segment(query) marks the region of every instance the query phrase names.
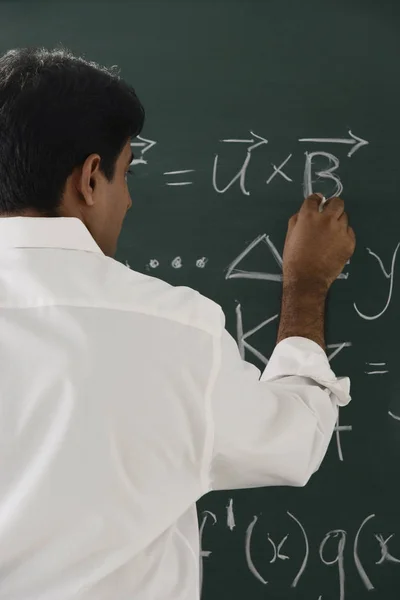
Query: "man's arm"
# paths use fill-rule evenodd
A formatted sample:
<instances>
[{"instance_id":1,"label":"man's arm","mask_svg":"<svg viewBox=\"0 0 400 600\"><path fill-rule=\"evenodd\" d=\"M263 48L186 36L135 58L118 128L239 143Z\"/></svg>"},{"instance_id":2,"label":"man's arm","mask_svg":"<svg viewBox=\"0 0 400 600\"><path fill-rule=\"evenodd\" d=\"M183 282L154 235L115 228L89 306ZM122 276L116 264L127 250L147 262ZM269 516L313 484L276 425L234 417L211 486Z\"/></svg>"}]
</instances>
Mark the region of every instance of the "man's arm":
<instances>
[{"instance_id":1,"label":"man's arm","mask_svg":"<svg viewBox=\"0 0 400 600\"><path fill-rule=\"evenodd\" d=\"M319 467L328 447L337 418L338 407L350 402L348 378L337 379L331 368L324 350L324 317L325 301L329 287L339 274L354 249L354 234L348 226L343 204L339 198L327 203L323 214L318 212L320 198L317 194L306 200L299 212L290 220L283 258L283 293L281 318L277 345L261 378L258 369L241 359L236 343L226 331L222 332L221 339L215 342L218 372L210 397L214 439L210 473L210 489L223 489L275 485L303 486Z\"/></svg>"},{"instance_id":2,"label":"man's arm","mask_svg":"<svg viewBox=\"0 0 400 600\"><path fill-rule=\"evenodd\" d=\"M304 337L316 342L325 351L324 321L325 323L325 304L328 291L314 284L289 283L283 285L281 312L277 343L289 337Z\"/></svg>"},{"instance_id":3,"label":"man's arm","mask_svg":"<svg viewBox=\"0 0 400 600\"><path fill-rule=\"evenodd\" d=\"M316 342L325 350L324 327L325 306L328 290L343 268L346 262L354 252L355 244L354 231L348 225L348 219L344 209L344 202L339 198L334 198L327 202L323 211L319 211L321 195L315 194L305 200L299 212L290 219L283 257L283 286L281 316L277 342L289 337L304 337Z\"/></svg>"}]
</instances>

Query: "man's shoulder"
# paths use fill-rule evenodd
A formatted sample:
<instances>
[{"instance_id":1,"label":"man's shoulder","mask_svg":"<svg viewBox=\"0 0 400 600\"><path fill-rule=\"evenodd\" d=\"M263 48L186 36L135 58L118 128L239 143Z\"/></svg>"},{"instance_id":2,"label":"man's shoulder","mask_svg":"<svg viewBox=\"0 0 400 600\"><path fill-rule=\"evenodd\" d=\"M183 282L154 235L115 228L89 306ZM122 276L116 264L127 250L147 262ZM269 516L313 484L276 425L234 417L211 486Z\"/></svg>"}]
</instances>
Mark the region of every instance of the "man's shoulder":
<instances>
[{"instance_id":1,"label":"man's shoulder","mask_svg":"<svg viewBox=\"0 0 400 600\"><path fill-rule=\"evenodd\" d=\"M107 296L113 303L115 307L161 318L173 320L181 324L201 329L213 335L219 335L225 324L225 318L221 307L216 303L190 287L182 286L173 286L158 278L135 271L119 262L112 259L108 259L105 291Z\"/></svg>"}]
</instances>

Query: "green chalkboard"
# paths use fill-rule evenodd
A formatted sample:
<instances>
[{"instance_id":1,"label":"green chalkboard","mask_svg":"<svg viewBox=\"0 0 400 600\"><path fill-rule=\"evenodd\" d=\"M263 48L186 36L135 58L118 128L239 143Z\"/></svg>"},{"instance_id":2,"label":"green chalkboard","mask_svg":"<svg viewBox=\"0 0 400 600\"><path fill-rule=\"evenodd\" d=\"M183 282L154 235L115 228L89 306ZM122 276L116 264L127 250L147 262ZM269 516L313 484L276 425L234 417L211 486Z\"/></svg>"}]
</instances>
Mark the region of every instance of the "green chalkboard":
<instances>
[{"instance_id":1,"label":"green chalkboard","mask_svg":"<svg viewBox=\"0 0 400 600\"><path fill-rule=\"evenodd\" d=\"M333 370L351 376L353 401L343 412L324 464L305 489L275 488L223 492L205 497L198 504L203 553L203 599L339 600L398 599L400 595L400 301L397 251L400 240L400 73L400 5L394 0L280 0L92 1L39 2L27 1L0 2L0 51L16 46L63 44L102 63L120 65L123 75L134 85L147 110L147 122L135 148L139 163L132 183L133 207L122 235L118 259L136 269L179 285L190 285L222 305L230 332L237 335L240 318L244 328L237 341L246 358L261 368L274 348L280 299L280 262L287 221L310 189L330 195L341 189L358 239L357 252L333 287L328 306L327 341Z\"/></svg>"}]
</instances>

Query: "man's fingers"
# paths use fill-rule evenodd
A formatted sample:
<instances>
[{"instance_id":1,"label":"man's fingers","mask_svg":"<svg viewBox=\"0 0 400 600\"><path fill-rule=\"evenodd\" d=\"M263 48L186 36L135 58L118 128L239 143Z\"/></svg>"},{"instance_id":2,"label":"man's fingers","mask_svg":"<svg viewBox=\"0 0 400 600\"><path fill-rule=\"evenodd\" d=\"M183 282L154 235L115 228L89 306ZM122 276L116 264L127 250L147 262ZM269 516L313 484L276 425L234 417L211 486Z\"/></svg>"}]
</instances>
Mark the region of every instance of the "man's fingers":
<instances>
[{"instance_id":1,"label":"man's fingers","mask_svg":"<svg viewBox=\"0 0 400 600\"><path fill-rule=\"evenodd\" d=\"M354 244L356 243L356 236L354 231L352 227L350 225L348 228L348 232Z\"/></svg>"},{"instance_id":2,"label":"man's fingers","mask_svg":"<svg viewBox=\"0 0 400 600\"><path fill-rule=\"evenodd\" d=\"M348 226L348 222L349 222L347 213L345 212L343 212L339 219L340 223L344 224L347 228Z\"/></svg>"},{"instance_id":3,"label":"man's fingers","mask_svg":"<svg viewBox=\"0 0 400 600\"><path fill-rule=\"evenodd\" d=\"M315 212L318 211L320 205L322 200L323 200L323 195L319 193L314 193L306 198L303 203L302 208L301 206L300 212L307 211L311 211Z\"/></svg>"},{"instance_id":4,"label":"man's fingers","mask_svg":"<svg viewBox=\"0 0 400 600\"><path fill-rule=\"evenodd\" d=\"M326 200L322 194L318 193L314 193L305 199L302 206L296 216L306 213L316 212L338 220L348 228L348 216L345 210L344 200L339 197L334 197ZM289 223L289 233L294 225L289 222ZM351 234L355 237L353 229Z\"/></svg>"},{"instance_id":5,"label":"man's fingers","mask_svg":"<svg viewBox=\"0 0 400 600\"><path fill-rule=\"evenodd\" d=\"M297 212L289 219L288 224L288 231L290 232L296 224L297 222L299 213Z\"/></svg>"},{"instance_id":6,"label":"man's fingers","mask_svg":"<svg viewBox=\"0 0 400 600\"><path fill-rule=\"evenodd\" d=\"M337 197L333 197L327 201L324 207L324 212L333 216L334 215L339 219L341 218L344 212L344 208L345 208L344 202L341 198Z\"/></svg>"}]
</instances>

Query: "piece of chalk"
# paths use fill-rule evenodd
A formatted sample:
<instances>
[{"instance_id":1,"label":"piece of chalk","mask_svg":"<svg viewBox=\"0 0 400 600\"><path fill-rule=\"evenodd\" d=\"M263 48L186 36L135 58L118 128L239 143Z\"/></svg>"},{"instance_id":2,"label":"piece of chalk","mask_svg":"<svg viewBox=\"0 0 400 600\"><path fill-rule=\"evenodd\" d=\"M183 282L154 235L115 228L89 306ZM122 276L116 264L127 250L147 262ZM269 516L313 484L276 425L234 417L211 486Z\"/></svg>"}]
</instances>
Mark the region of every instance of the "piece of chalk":
<instances>
[{"instance_id":1,"label":"piece of chalk","mask_svg":"<svg viewBox=\"0 0 400 600\"><path fill-rule=\"evenodd\" d=\"M322 195L322 197L319 207L319 212L321 213L323 210L325 203L326 205L327 200L324 195L323 197Z\"/></svg>"}]
</instances>

